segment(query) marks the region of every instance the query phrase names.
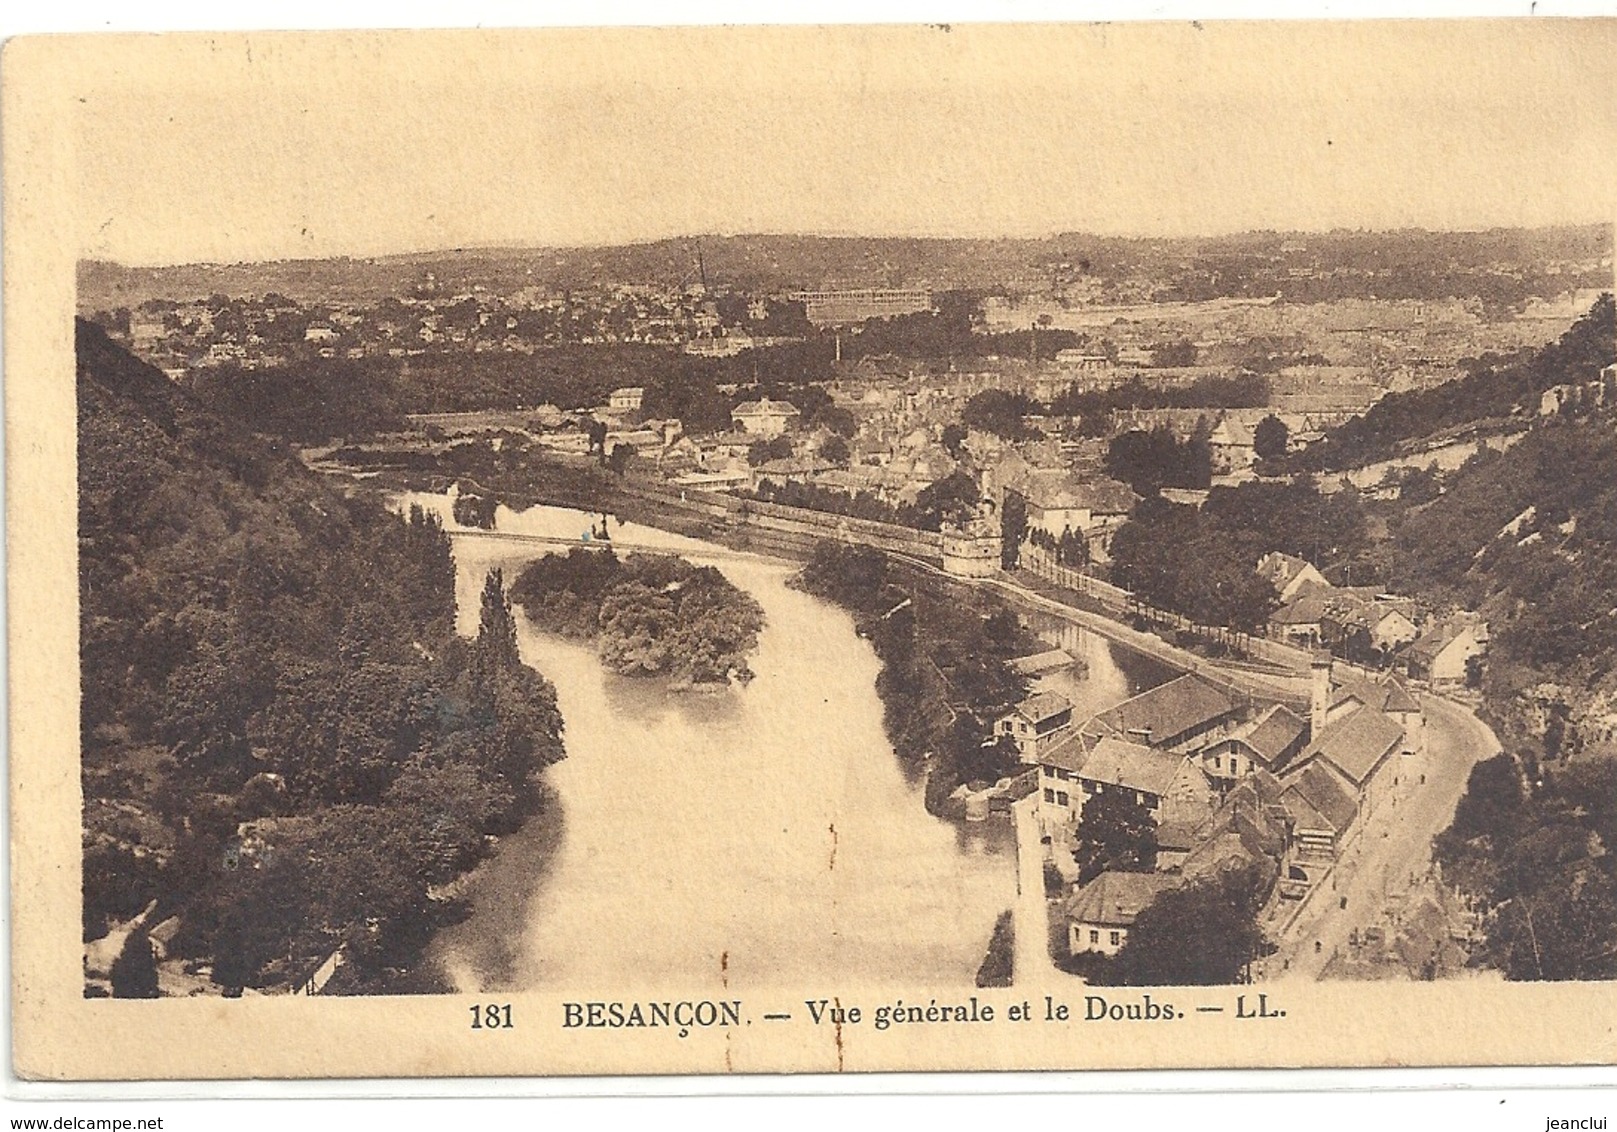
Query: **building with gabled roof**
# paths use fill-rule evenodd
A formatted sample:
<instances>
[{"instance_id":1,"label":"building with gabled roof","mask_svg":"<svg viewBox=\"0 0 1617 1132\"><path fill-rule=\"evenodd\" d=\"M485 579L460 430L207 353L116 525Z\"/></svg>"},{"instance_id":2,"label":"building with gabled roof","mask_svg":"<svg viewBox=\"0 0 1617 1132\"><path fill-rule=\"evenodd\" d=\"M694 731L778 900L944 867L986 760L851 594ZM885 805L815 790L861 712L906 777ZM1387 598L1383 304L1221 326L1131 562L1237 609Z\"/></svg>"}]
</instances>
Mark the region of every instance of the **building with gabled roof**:
<instances>
[{"instance_id":1,"label":"building with gabled roof","mask_svg":"<svg viewBox=\"0 0 1617 1132\"><path fill-rule=\"evenodd\" d=\"M1286 779L1280 800L1292 820L1293 862L1311 881L1332 864L1348 840L1360 816L1360 807L1348 789L1323 764L1311 763Z\"/></svg>"},{"instance_id":2,"label":"building with gabled roof","mask_svg":"<svg viewBox=\"0 0 1617 1132\"><path fill-rule=\"evenodd\" d=\"M1272 612L1267 619L1267 631L1270 638L1306 646L1317 646L1323 638L1323 626L1329 606L1328 589L1309 588L1302 591Z\"/></svg>"},{"instance_id":3,"label":"building with gabled roof","mask_svg":"<svg viewBox=\"0 0 1617 1132\"><path fill-rule=\"evenodd\" d=\"M1069 953L1095 952L1114 956L1122 947L1138 916L1163 893L1178 887L1182 879L1171 874L1106 871L1075 891L1064 904L1063 914L1068 926Z\"/></svg>"},{"instance_id":4,"label":"building with gabled roof","mask_svg":"<svg viewBox=\"0 0 1617 1132\"><path fill-rule=\"evenodd\" d=\"M1143 808L1157 826L1177 823L1193 827L1200 824L1212 810L1214 795L1210 784L1195 760L1182 753L1172 753L1108 736L1098 740L1076 774L1084 805L1101 794L1121 791Z\"/></svg>"},{"instance_id":5,"label":"building with gabled roof","mask_svg":"<svg viewBox=\"0 0 1617 1132\"><path fill-rule=\"evenodd\" d=\"M1093 742L1109 736L1163 750L1186 750L1202 746L1237 722L1241 708L1229 694L1196 674L1186 674L1133 697L1092 717L1082 728L1082 733Z\"/></svg>"},{"instance_id":6,"label":"building with gabled roof","mask_svg":"<svg viewBox=\"0 0 1617 1132\"><path fill-rule=\"evenodd\" d=\"M1081 779L1096 793L1108 788L1120 788L1146 795L1148 799L1158 799L1167 792L1185 759L1181 756L1159 751L1149 747L1108 736L1098 741L1084 762L1080 772ZM1149 809L1155 803L1140 799Z\"/></svg>"},{"instance_id":7,"label":"building with gabled roof","mask_svg":"<svg viewBox=\"0 0 1617 1132\"><path fill-rule=\"evenodd\" d=\"M644 387L621 387L610 391L608 398L608 409L617 412L628 412L637 411L641 408L645 391Z\"/></svg>"},{"instance_id":8,"label":"building with gabled roof","mask_svg":"<svg viewBox=\"0 0 1617 1132\"><path fill-rule=\"evenodd\" d=\"M1078 666L1081 672L1088 667L1063 649L1053 648L1008 661L1008 667L1019 676L1035 677Z\"/></svg>"},{"instance_id":9,"label":"building with gabled roof","mask_svg":"<svg viewBox=\"0 0 1617 1132\"><path fill-rule=\"evenodd\" d=\"M1287 773L1312 761L1319 761L1332 767L1349 787L1363 791L1389 757L1398 751L1402 742L1402 728L1390 717L1373 708L1358 707L1328 723L1293 762L1281 770Z\"/></svg>"},{"instance_id":10,"label":"building with gabled roof","mask_svg":"<svg viewBox=\"0 0 1617 1132\"><path fill-rule=\"evenodd\" d=\"M1185 820L1168 822L1157 826L1155 833L1155 868L1160 871L1178 871L1202 842L1198 834L1200 823Z\"/></svg>"},{"instance_id":11,"label":"building with gabled roof","mask_svg":"<svg viewBox=\"0 0 1617 1132\"><path fill-rule=\"evenodd\" d=\"M1295 760L1282 769L1281 779L1289 783L1298 775L1320 770L1328 774L1354 801L1360 813L1372 812L1386 796L1396 775L1396 769L1390 765L1401 750L1404 740L1404 729L1390 717L1375 709L1361 706L1327 724Z\"/></svg>"},{"instance_id":12,"label":"building with gabled roof","mask_svg":"<svg viewBox=\"0 0 1617 1132\"><path fill-rule=\"evenodd\" d=\"M1125 484L1107 477L1080 477L1067 470L1035 468L1014 469L1009 460L1002 460L997 472L999 484L1024 496L1027 502L1027 519L1030 529L1042 530L1053 538L1059 538L1067 531L1082 535L1092 544L1092 551L1103 555L1113 533L1125 521L1139 501L1138 495Z\"/></svg>"},{"instance_id":13,"label":"building with gabled roof","mask_svg":"<svg viewBox=\"0 0 1617 1132\"><path fill-rule=\"evenodd\" d=\"M1073 706L1070 700L1056 692L1045 691L1037 693L1021 701L995 723L995 735L1010 737L1017 744L1020 760L1026 764L1037 764L1039 753L1061 739L1070 730L1073 719Z\"/></svg>"},{"instance_id":14,"label":"building with gabled roof","mask_svg":"<svg viewBox=\"0 0 1617 1132\"><path fill-rule=\"evenodd\" d=\"M1219 474L1250 468L1256 461L1255 438L1255 425L1235 413L1224 413L1209 434L1208 441L1211 449L1213 470Z\"/></svg>"},{"instance_id":15,"label":"building with gabled roof","mask_svg":"<svg viewBox=\"0 0 1617 1132\"><path fill-rule=\"evenodd\" d=\"M1322 637L1345 656L1388 657L1416 639L1418 632L1412 615L1412 603L1405 600L1390 600L1383 596L1368 599L1352 591L1339 590L1335 599L1329 602L1322 623Z\"/></svg>"},{"instance_id":16,"label":"building with gabled roof","mask_svg":"<svg viewBox=\"0 0 1617 1132\"><path fill-rule=\"evenodd\" d=\"M1270 875L1283 876L1287 870L1293 846L1294 817L1283 799L1286 788L1269 772L1259 769L1242 779L1226 793L1218 808L1197 831L1198 844L1181 868L1187 877L1207 875L1228 867L1234 857L1237 864L1257 863L1272 871Z\"/></svg>"},{"instance_id":17,"label":"building with gabled roof","mask_svg":"<svg viewBox=\"0 0 1617 1132\"><path fill-rule=\"evenodd\" d=\"M1308 741L1309 723L1284 705L1275 704L1265 710L1254 719L1237 727L1226 736L1204 747L1197 757L1202 769L1219 792L1228 791L1238 780L1257 771L1272 772L1296 756Z\"/></svg>"},{"instance_id":18,"label":"building with gabled roof","mask_svg":"<svg viewBox=\"0 0 1617 1132\"><path fill-rule=\"evenodd\" d=\"M755 437L772 438L780 435L795 423L801 414L794 404L784 401L775 401L766 397L755 401L742 401L731 410L731 419L736 427Z\"/></svg>"},{"instance_id":19,"label":"building with gabled roof","mask_svg":"<svg viewBox=\"0 0 1617 1132\"><path fill-rule=\"evenodd\" d=\"M1486 627L1474 618L1452 617L1427 631L1404 650L1402 657L1406 671L1412 679L1428 681L1433 688L1452 687L1463 684L1466 680L1468 662L1474 657L1484 655L1487 645Z\"/></svg>"},{"instance_id":20,"label":"building with gabled roof","mask_svg":"<svg viewBox=\"0 0 1617 1132\"><path fill-rule=\"evenodd\" d=\"M1320 571L1308 561L1299 557L1276 551L1266 554L1259 559L1256 571L1274 586L1277 598L1284 604L1309 588L1327 588L1329 584Z\"/></svg>"},{"instance_id":21,"label":"building with gabled roof","mask_svg":"<svg viewBox=\"0 0 1617 1132\"><path fill-rule=\"evenodd\" d=\"M1419 702L1395 675L1388 674L1374 680L1352 675L1343 678L1333 687L1326 717L1327 723L1346 716L1361 707L1370 708L1388 717L1403 729L1402 755L1417 755L1425 751L1425 729L1424 712Z\"/></svg>"},{"instance_id":22,"label":"building with gabled roof","mask_svg":"<svg viewBox=\"0 0 1617 1132\"><path fill-rule=\"evenodd\" d=\"M1040 790L1036 812L1041 827L1049 834L1068 829L1079 819L1083 802L1079 775L1088 756L1088 750L1081 737L1068 728L1052 743L1042 748L1038 754Z\"/></svg>"}]
</instances>

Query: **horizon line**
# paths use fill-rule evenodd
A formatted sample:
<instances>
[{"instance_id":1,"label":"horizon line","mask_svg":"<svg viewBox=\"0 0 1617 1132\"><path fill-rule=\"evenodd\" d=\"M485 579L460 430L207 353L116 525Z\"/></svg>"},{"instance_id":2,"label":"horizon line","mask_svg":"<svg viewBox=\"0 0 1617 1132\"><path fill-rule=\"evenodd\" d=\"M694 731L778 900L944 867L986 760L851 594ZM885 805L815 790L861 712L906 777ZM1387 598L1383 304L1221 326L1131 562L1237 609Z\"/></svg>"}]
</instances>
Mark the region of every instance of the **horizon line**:
<instances>
[{"instance_id":1,"label":"horizon line","mask_svg":"<svg viewBox=\"0 0 1617 1132\"><path fill-rule=\"evenodd\" d=\"M1448 228L1427 226L1299 228L1256 227L1198 234L1111 233L1073 229L1024 234L861 233L842 231L777 231L674 233L609 242L565 243L495 239L365 253L336 251L318 255L293 255L231 261L191 260L136 262L83 253L75 261L77 268L87 264L104 264L131 270L153 270L191 268L221 268L347 260L366 262L470 252L582 252L636 248L677 241L772 239L941 243L962 242L1037 242L1068 238L1137 242L1195 242L1263 235L1289 236L1380 235L1415 233L1426 235L1478 235L1496 232L1533 232L1602 227L1612 228L1617 251L1617 220L1594 219L1536 224L1463 224Z\"/></svg>"}]
</instances>

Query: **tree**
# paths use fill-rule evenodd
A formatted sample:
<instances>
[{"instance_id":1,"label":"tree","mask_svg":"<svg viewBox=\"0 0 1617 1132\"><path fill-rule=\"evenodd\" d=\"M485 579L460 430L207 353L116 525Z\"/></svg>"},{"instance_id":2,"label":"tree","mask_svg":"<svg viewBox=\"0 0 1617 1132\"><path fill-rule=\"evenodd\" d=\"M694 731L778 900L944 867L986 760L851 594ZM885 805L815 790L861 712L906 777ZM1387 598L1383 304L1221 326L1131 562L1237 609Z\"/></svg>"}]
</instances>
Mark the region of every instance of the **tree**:
<instances>
[{"instance_id":1,"label":"tree","mask_svg":"<svg viewBox=\"0 0 1617 1132\"><path fill-rule=\"evenodd\" d=\"M1465 793L1457 805L1448 833L1463 839L1490 837L1500 844L1508 843L1516 837L1523 823L1525 800L1520 769L1510 754L1502 753L1474 765L1470 772Z\"/></svg>"},{"instance_id":2,"label":"tree","mask_svg":"<svg viewBox=\"0 0 1617 1132\"><path fill-rule=\"evenodd\" d=\"M1109 443L1104 463L1107 474L1128 484L1141 496L1152 496L1162 487L1207 488L1211 477L1211 451L1204 420L1190 440L1182 444L1165 425L1148 431L1132 430L1116 437Z\"/></svg>"},{"instance_id":3,"label":"tree","mask_svg":"<svg viewBox=\"0 0 1617 1132\"><path fill-rule=\"evenodd\" d=\"M1159 343L1151 347L1151 366L1157 368L1181 368L1195 365L1198 355L1197 347L1189 340L1184 338L1171 342Z\"/></svg>"},{"instance_id":4,"label":"tree","mask_svg":"<svg viewBox=\"0 0 1617 1132\"><path fill-rule=\"evenodd\" d=\"M1561 870L1540 887L1511 899L1498 911L1489 931L1490 945L1500 953L1507 980L1605 980L1617 976L1617 881L1594 867L1586 867Z\"/></svg>"},{"instance_id":5,"label":"tree","mask_svg":"<svg viewBox=\"0 0 1617 1132\"><path fill-rule=\"evenodd\" d=\"M1435 500L1443 493L1434 464L1424 468L1409 468L1399 483L1399 499L1407 506L1418 506Z\"/></svg>"},{"instance_id":6,"label":"tree","mask_svg":"<svg viewBox=\"0 0 1617 1132\"><path fill-rule=\"evenodd\" d=\"M1073 855L1080 868L1079 881L1084 884L1106 870L1149 871L1155 867L1156 851L1155 822L1149 812L1132 791L1119 788L1109 788L1089 797L1084 803L1077 831L1079 847Z\"/></svg>"},{"instance_id":7,"label":"tree","mask_svg":"<svg viewBox=\"0 0 1617 1132\"><path fill-rule=\"evenodd\" d=\"M950 456L957 460L961 459L963 454L963 444L967 434L965 427L958 423L952 422L944 426L940 439L941 445Z\"/></svg>"},{"instance_id":8,"label":"tree","mask_svg":"<svg viewBox=\"0 0 1617 1132\"><path fill-rule=\"evenodd\" d=\"M629 462L635 455L635 450L633 446L627 443L619 442L614 445L608 459L608 466L615 475L622 476L627 469Z\"/></svg>"},{"instance_id":9,"label":"tree","mask_svg":"<svg viewBox=\"0 0 1617 1132\"><path fill-rule=\"evenodd\" d=\"M851 410L841 406L829 405L814 415L812 423L823 427L844 438L851 438L857 431L857 420Z\"/></svg>"},{"instance_id":10,"label":"tree","mask_svg":"<svg viewBox=\"0 0 1617 1132\"><path fill-rule=\"evenodd\" d=\"M847 465L851 457L851 452L847 441L843 436L834 433L821 444L819 456L831 463L843 466Z\"/></svg>"},{"instance_id":11,"label":"tree","mask_svg":"<svg viewBox=\"0 0 1617 1132\"><path fill-rule=\"evenodd\" d=\"M1018 747L1010 736L993 736L985 727L965 712L956 718L944 751L954 765L958 781L994 783L1019 769Z\"/></svg>"},{"instance_id":12,"label":"tree","mask_svg":"<svg viewBox=\"0 0 1617 1132\"><path fill-rule=\"evenodd\" d=\"M1289 430L1284 422L1273 413L1259 421L1254 430L1254 451L1258 458L1264 460L1278 459L1286 455L1289 441Z\"/></svg>"},{"instance_id":13,"label":"tree","mask_svg":"<svg viewBox=\"0 0 1617 1132\"><path fill-rule=\"evenodd\" d=\"M155 953L151 941L144 928L136 928L128 934L123 947L111 966L110 974L113 998L158 998L160 993Z\"/></svg>"},{"instance_id":14,"label":"tree","mask_svg":"<svg viewBox=\"0 0 1617 1132\"><path fill-rule=\"evenodd\" d=\"M473 527L481 529L492 529L495 524L498 502L495 498L472 492L462 491L456 495L452 510L454 521L464 527Z\"/></svg>"},{"instance_id":15,"label":"tree","mask_svg":"<svg viewBox=\"0 0 1617 1132\"><path fill-rule=\"evenodd\" d=\"M1109 974L1122 985L1229 985L1247 981L1248 964L1271 949L1256 920L1269 886L1260 868L1249 865L1163 893L1139 914Z\"/></svg>"},{"instance_id":16,"label":"tree","mask_svg":"<svg viewBox=\"0 0 1617 1132\"><path fill-rule=\"evenodd\" d=\"M1001 547L1002 569L1013 570L1018 566L1020 547L1027 533L1027 506L1025 498L1017 492L1008 490L1004 494L1004 500L1000 515L1002 540Z\"/></svg>"},{"instance_id":17,"label":"tree","mask_svg":"<svg viewBox=\"0 0 1617 1132\"><path fill-rule=\"evenodd\" d=\"M748 448L747 459L749 466L758 467L775 460L791 458L794 452L791 440L785 434L771 438L754 441Z\"/></svg>"},{"instance_id":18,"label":"tree","mask_svg":"<svg viewBox=\"0 0 1617 1132\"><path fill-rule=\"evenodd\" d=\"M608 428L605 422L589 417L584 420L583 424L588 440L587 454L597 455L603 463L606 457L605 443L607 438Z\"/></svg>"},{"instance_id":19,"label":"tree","mask_svg":"<svg viewBox=\"0 0 1617 1132\"><path fill-rule=\"evenodd\" d=\"M1024 422L1024 417L1039 410L1039 406L1025 395L998 389L988 389L973 395L968 400L963 411L964 422L970 428L992 433L1008 440L1028 439L1036 435Z\"/></svg>"},{"instance_id":20,"label":"tree","mask_svg":"<svg viewBox=\"0 0 1617 1132\"><path fill-rule=\"evenodd\" d=\"M517 641L516 628L510 601L505 592L501 567L495 567L487 573L481 598L479 628L475 644L476 657L490 671L503 671L521 664Z\"/></svg>"},{"instance_id":21,"label":"tree","mask_svg":"<svg viewBox=\"0 0 1617 1132\"><path fill-rule=\"evenodd\" d=\"M1053 540L1058 563L1064 566L1079 568L1086 566L1090 560L1090 551L1088 539L1082 532L1074 532L1070 526L1064 526L1062 533L1058 540Z\"/></svg>"},{"instance_id":22,"label":"tree","mask_svg":"<svg viewBox=\"0 0 1617 1132\"><path fill-rule=\"evenodd\" d=\"M981 500L981 494L976 480L964 471L957 471L923 489L917 496L917 506L923 517L921 524L924 530L938 530L943 524L958 522L974 514Z\"/></svg>"}]
</instances>

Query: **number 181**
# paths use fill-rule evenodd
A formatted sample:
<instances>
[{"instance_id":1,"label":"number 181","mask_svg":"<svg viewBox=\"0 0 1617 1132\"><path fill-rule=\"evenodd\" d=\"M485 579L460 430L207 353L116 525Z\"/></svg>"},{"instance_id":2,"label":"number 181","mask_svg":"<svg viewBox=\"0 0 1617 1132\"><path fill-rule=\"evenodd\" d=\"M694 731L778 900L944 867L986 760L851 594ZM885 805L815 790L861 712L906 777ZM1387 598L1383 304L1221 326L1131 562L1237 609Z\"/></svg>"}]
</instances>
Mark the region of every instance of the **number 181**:
<instances>
[{"instance_id":1,"label":"number 181","mask_svg":"<svg viewBox=\"0 0 1617 1132\"><path fill-rule=\"evenodd\" d=\"M473 1030L514 1028L511 1004L480 1004L469 1007L472 1016L471 1027Z\"/></svg>"}]
</instances>

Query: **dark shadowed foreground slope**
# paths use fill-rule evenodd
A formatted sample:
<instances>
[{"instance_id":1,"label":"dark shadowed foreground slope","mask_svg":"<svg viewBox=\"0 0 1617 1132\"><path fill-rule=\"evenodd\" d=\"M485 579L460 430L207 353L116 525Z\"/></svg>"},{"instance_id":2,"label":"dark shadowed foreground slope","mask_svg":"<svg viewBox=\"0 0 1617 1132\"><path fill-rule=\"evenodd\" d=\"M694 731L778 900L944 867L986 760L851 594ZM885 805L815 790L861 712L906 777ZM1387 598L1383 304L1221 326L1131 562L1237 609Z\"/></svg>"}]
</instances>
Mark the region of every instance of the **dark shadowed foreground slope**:
<instances>
[{"instance_id":1,"label":"dark shadowed foreground slope","mask_svg":"<svg viewBox=\"0 0 1617 1132\"><path fill-rule=\"evenodd\" d=\"M284 451L221 422L164 377L81 321L77 331L85 939L118 938L140 917L112 990L147 995L146 929L158 943L166 992L294 987L340 947L345 963L331 989L399 989L421 942L445 909L428 890L453 878L483 852L486 833L513 826L532 808L530 774L562 753L553 689L507 647L509 606L485 601L482 632L474 643L453 635L454 576L448 541L435 520L418 513L406 519L330 491Z\"/></svg>"}]
</instances>

